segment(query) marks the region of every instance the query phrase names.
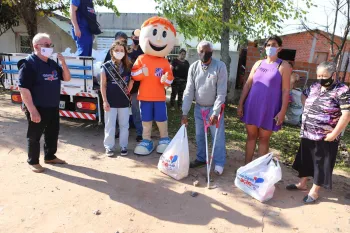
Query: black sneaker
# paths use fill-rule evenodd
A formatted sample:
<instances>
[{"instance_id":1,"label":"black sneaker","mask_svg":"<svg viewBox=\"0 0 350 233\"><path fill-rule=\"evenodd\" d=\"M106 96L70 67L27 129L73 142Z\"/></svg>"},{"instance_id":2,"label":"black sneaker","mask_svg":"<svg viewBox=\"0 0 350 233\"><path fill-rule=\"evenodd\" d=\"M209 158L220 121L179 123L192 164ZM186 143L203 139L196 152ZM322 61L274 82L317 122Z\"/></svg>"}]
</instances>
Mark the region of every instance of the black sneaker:
<instances>
[{"instance_id":1,"label":"black sneaker","mask_svg":"<svg viewBox=\"0 0 350 233\"><path fill-rule=\"evenodd\" d=\"M112 150L106 149L106 150L105 154L109 157L113 157L114 155L114 151Z\"/></svg>"},{"instance_id":2,"label":"black sneaker","mask_svg":"<svg viewBox=\"0 0 350 233\"><path fill-rule=\"evenodd\" d=\"M143 137L141 136L137 136L136 139L137 142L141 142L143 139Z\"/></svg>"},{"instance_id":3,"label":"black sneaker","mask_svg":"<svg viewBox=\"0 0 350 233\"><path fill-rule=\"evenodd\" d=\"M124 148L121 148L121 153L120 151L121 156L126 156L128 153L128 151L126 147L122 147Z\"/></svg>"},{"instance_id":4,"label":"black sneaker","mask_svg":"<svg viewBox=\"0 0 350 233\"><path fill-rule=\"evenodd\" d=\"M206 162L203 162L196 159L197 160L195 160L192 162L190 162L190 168L195 168L202 167L206 165Z\"/></svg>"}]
</instances>

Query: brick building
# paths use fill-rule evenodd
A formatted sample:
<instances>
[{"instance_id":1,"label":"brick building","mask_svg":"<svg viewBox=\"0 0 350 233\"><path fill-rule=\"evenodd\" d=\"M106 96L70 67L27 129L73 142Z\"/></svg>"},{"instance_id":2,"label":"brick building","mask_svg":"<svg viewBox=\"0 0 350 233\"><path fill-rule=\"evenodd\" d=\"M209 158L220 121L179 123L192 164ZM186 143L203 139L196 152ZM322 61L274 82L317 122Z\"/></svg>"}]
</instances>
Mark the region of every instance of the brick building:
<instances>
[{"instance_id":1,"label":"brick building","mask_svg":"<svg viewBox=\"0 0 350 233\"><path fill-rule=\"evenodd\" d=\"M309 79L316 79L316 69L317 65L324 61L331 60L335 56L331 54L330 43L325 37L330 36L328 33L318 30L307 31L290 34L281 36L283 43L283 49L280 55L282 59L292 61L294 64L294 70L304 70L309 72ZM256 42L248 42L247 55L245 67L245 73L244 78L241 82L247 78L255 62L263 57L263 40ZM345 82L350 83L350 63L347 68L347 72L345 72L346 63L350 61L346 60L350 55L350 40L347 40L345 47L345 55L343 59L340 75L342 79L345 75ZM340 44L341 38L335 35L335 42Z\"/></svg>"},{"instance_id":2,"label":"brick building","mask_svg":"<svg viewBox=\"0 0 350 233\"><path fill-rule=\"evenodd\" d=\"M323 61L332 60L331 47L328 39L331 35L323 31L317 30L313 31L307 31L290 34L281 36L283 43L283 48L287 50L296 50L296 55L294 61L299 62L304 62L320 64ZM341 39L339 36L335 36L335 43L341 45ZM348 51L350 48L350 40L348 40L345 45L345 51ZM334 51L336 51L336 46L334 46Z\"/></svg>"}]
</instances>

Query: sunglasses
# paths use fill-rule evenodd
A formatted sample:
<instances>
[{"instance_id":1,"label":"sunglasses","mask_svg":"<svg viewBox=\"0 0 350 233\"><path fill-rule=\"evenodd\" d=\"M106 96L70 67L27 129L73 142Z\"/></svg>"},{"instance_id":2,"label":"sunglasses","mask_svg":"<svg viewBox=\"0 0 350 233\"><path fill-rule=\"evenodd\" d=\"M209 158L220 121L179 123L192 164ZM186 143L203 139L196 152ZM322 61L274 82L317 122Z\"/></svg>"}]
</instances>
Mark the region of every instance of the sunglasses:
<instances>
[{"instance_id":1,"label":"sunglasses","mask_svg":"<svg viewBox=\"0 0 350 233\"><path fill-rule=\"evenodd\" d=\"M40 45L43 47L48 48L53 48L54 46L54 44L50 44L44 43L46 44L37 44Z\"/></svg>"}]
</instances>

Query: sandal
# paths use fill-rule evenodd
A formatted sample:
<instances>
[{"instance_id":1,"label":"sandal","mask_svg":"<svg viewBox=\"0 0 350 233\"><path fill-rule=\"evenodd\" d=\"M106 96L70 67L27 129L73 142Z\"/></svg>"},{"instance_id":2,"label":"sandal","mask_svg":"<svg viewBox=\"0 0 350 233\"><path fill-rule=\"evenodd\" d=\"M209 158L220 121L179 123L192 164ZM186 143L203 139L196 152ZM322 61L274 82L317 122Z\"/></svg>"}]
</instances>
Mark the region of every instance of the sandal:
<instances>
[{"instance_id":1,"label":"sandal","mask_svg":"<svg viewBox=\"0 0 350 233\"><path fill-rule=\"evenodd\" d=\"M300 189L294 184L290 184L286 186L286 189L290 191L300 190L303 191L308 190L306 188L304 189Z\"/></svg>"},{"instance_id":2,"label":"sandal","mask_svg":"<svg viewBox=\"0 0 350 233\"><path fill-rule=\"evenodd\" d=\"M314 199L312 196L308 195L304 197L303 200L304 204L315 204L318 198Z\"/></svg>"}]
</instances>

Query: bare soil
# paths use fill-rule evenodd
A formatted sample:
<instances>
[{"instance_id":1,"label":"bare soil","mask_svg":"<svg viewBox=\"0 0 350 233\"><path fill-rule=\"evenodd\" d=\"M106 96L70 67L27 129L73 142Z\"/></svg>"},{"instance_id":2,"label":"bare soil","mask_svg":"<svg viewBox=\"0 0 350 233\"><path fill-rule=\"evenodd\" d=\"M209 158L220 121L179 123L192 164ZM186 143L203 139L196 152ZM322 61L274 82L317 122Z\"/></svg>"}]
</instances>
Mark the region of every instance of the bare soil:
<instances>
[{"instance_id":1,"label":"bare soil","mask_svg":"<svg viewBox=\"0 0 350 233\"><path fill-rule=\"evenodd\" d=\"M289 168L283 167L283 180L278 183L274 198L266 203L261 203L248 196L234 186L234 173L243 163L243 152L228 148L228 162L223 177L212 176L217 189L209 190L205 187L205 168L190 170L189 177L177 182L158 171L157 166L159 155L155 153L146 157L138 157L132 154L132 150L136 144L134 129L130 129L129 156L109 158L104 155L103 140L103 127L86 121L62 119L57 157L65 160L70 164L58 166L45 165L46 173L36 174L29 170L26 161L26 136L27 122L19 107L10 103L10 95L0 92L0 232L13 233L59 233L63 232L86 233L156 233L185 232L198 233L259 232L316 232L320 233L339 232L350 232L350 200L345 198L350 189L349 175L337 170L334 175L334 191L322 191L319 204L304 206L301 200L308 192L289 192L284 189L286 185L297 181L296 174ZM195 156L195 145L190 145L191 158ZM200 194L196 197L191 197L192 190ZM199 181L199 187L192 186L195 180Z\"/></svg>"}]
</instances>

